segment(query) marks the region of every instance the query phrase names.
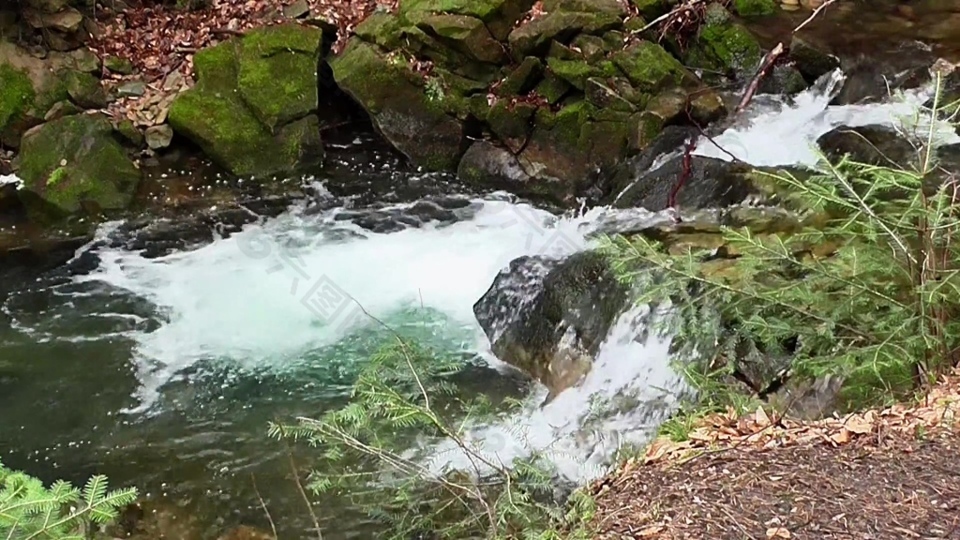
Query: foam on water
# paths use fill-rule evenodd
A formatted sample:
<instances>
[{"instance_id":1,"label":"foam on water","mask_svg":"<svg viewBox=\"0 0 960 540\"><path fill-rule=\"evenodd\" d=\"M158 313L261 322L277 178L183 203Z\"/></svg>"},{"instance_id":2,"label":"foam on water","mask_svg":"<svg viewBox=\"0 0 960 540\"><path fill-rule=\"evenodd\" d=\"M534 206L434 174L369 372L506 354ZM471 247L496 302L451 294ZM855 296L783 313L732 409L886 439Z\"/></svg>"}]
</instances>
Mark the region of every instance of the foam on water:
<instances>
[{"instance_id":1,"label":"foam on water","mask_svg":"<svg viewBox=\"0 0 960 540\"><path fill-rule=\"evenodd\" d=\"M471 308L511 260L524 255L565 256L590 246L589 234L601 224L650 218L643 212L597 208L577 216L557 219L528 205L495 200L472 201L481 207L471 218L446 226L427 226L390 233L374 233L337 219L338 209L310 217L294 210L266 223L246 226L243 231L195 250L152 259L119 249L100 251L100 268L78 282L104 282L150 300L164 316L159 328L133 331L142 410L155 405L165 385L196 364L211 359L256 369L288 369L308 352L333 344L372 321L360 309L389 322L391 315L417 305L444 315L439 331L458 341L447 346L493 358ZM685 386L667 362L669 341L645 335L642 308L637 307L622 314L606 338L587 378L542 407L545 389L532 396L524 410L491 424L474 426L466 437L503 462L537 451L546 451L566 478L580 482L602 474L616 449L626 442L644 443L671 412ZM817 86L787 101L775 99L757 100L744 122L714 138L725 150L754 165L814 165L818 159L813 144L820 135L840 125L882 124L900 126L929 95L923 91L905 92L885 104L833 107L828 105L843 77L838 73L825 77ZM429 443L410 451L429 454L428 460L438 471L449 466L467 466L470 460L449 442ZM726 153L704 139L698 144L697 154L729 159ZM940 142L956 142L953 131L937 125Z\"/></svg>"},{"instance_id":2,"label":"foam on water","mask_svg":"<svg viewBox=\"0 0 960 540\"><path fill-rule=\"evenodd\" d=\"M154 302L167 321L157 330L135 335L144 407L152 404L163 384L201 360L218 359L253 368L284 368L306 353L331 344L372 320L362 312L388 320L391 314L413 305L444 313L450 325L470 330L475 339L461 348L483 354L488 350L471 308L491 284L498 272L517 256L536 254L561 257L587 246L580 225L591 216L559 220L528 205L497 201L474 201L483 206L472 219L447 226L428 226L387 234L373 233L336 218L337 209L320 216L304 216L295 210L265 224L247 226L242 232L192 251L151 259L121 249L102 251L99 270L79 280L104 281Z\"/></svg>"},{"instance_id":3,"label":"foam on water","mask_svg":"<svg viewBox=\"0 0 960 540\"><path fill-rule=\"evenodd\" d=\"M839 126L856 127L870 125L885 125L901 130L905 134L919 137L925 140L930 126L928 115L919 114L920 107L932 96L932 88L926 87L894 93L888 101L874 104L830 106L830 102L840 89L845 76L838 70L822 77L816 85L790 99L772 96L759 96L745 115L746 121L728 129L711 141L704 137L699 141L694 154L728 160L731 154L748 163L759 166L817 165L819 157L816 141L820 136ZM934 127L934 144L948 144L960 142L954 127L938 121Z\"/></svg>"}]
</instances>

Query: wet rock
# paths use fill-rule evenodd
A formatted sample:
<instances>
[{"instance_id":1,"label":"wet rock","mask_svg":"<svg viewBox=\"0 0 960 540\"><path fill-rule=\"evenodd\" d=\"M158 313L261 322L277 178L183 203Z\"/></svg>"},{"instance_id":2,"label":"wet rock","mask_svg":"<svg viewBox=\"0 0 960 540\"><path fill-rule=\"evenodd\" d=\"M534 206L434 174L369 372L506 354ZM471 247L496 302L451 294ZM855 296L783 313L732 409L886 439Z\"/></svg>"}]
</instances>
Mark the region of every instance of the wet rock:
<instances>
[{"instance_id":1,"label":"wet rock","mask_svg":"<svg viewBox=\"0 0 960 540\"><path fill-rule=\"evenodd\" d=\"M18 174L25 183L19 194L32 216L38 219L56 218L81 212L92 214L126 208L132 198L140 179L140 172L112 136L113 129L105 116L84 114L65 117L44 124L24 134L20 157L21 162Z\"/></svg>"},{"instance_id":2,"label":"wet rock","mask_svg":"<svg viewBox=\"0 0 960 540\"><path fill-rule=\"evenodd\" d=\"M819 48L799 37L793 35L789 49L789 56L796 67L808 82L812 83L822 76L840 67L840 62L838 58Z\"/></svg>"},{"instance_id":3,"label":"wet rock","mask_svg":"<svg viewBox=\"0 0 960 540\"><path fill-rule=\"evenodd\" d=\"M209 157L235 175L261 177L298 170L319 162L323 155L317 115L309 114L317 108L317 64L322 35L319 29L291 24L253 30L238 40L232 40L201 51L194 58L198 82L193 88L178 95L170 109L168 120L173 129L199 145Z\"/></svg>"},{"instance_id":4,"label":"wet rock","mask_svg":"<svg viewBox=\"0 0 960 540\"><path fill-rule=\"evenodd\" d=\"M634 156L619 166L616 173L602 177L601 188L605 195L604 204L611 204L617 201L625 190L633 184L636 179L647 173L654 163L663 156L682 149L687 140L699 138L699 131L693 126L667 126L653 135L644 147Z\"/></svg>"},{"instance_id":5,"label":"wet rock","mask_svg":"<svg viewBox=\"0 0 960 540\"><path fill-rule=\"evenodd\" d=\"M158 501L144 500L123 510L119 518L115 524L108 528L107 534L113 537L131 540L198 540L202 538L201 526L198 519L193 516L185 509L171 504Z\"/></svg>"},{"instance_id":6,"label":"wet rock","mask_svg":"<svg viewBox=\"0 0 960 540\"><path fill-rule=\"evenodd\" d=\"M536 257L522 257L513 261L496 278L490 288L474 306L474 313L489 339L498 358L517 367L543 383L550 391L548 401L567 388L576 385L589 370L594 356L627 301L626 289L616 279L606 259L595 252L581 252L559 262Z\"/></svg>"},{"instance_id":7,"label":"wet rock","mask_svg":"<svg viewBox=\"0 0 960 540\"><path fill-rule=\"evenodd\" d=\"M793 66L788 64L776 64L764 78L759 86L757 94L791 95L796 94L804 90L808 87L807 81L799 70Z\"/></svg>"},{"instance_id":8,"label":"wet rock","mask_svg":"<svg viewBox=\"0 0 960 540\"><path fill-rule=\"evenodd\" d=\"M343 53L332 60L330 64L338 84L369 113L376 127L392 144L415 164L430 170L451 170L455 168L462 153L461 146L464 139L463 127L457 119L445 113L425 91L423 78L409 69L405 62L398 62L380 53L375 47L357 39L352 39Z\"/></svg>"},{"instance_id":9,"label":"wet rock","mask_svg":"<svg viewBox=\"0 0 960 540\"><path fill-rule=\"evenodd\" d=\"M874 56L862 55L852 58L844 58L841 67L846 77L841 89L831 101L831 105L861 104L878 102L888 98L892 91L916 88L930 80L929 68L932 62L930 53L917 45L903 44L895 53L885 55L879 59Z\"/></svg>"},{"instance_id":10,"label":"wet rock","mask_svg":"<svg viewBox=\"0 0 960 540\"><path fill-rule=\"evenodd\" d=\"M164 124L162 125L152 126L146 129L144 133L144 138L147 145L150 149L156 150L168 147L171 143L174 134L173 129L168 125Z\"/></svg>"},{"instance_id":11,"label":"wet rock","mask_svg":"<svg viewBox=\"0 0 960 540\"><path fill-rule=\"evenodd\" d=\"M614 189L613 204L619 208L641 207L651 211L660 211L669 207L670 195L677 187L678 179L685 175L686 179L676 192L675 201L677 207L687 210L717 207L724 207L741 203L762 193L753 176L753 167L701 156L691 156L689 174L684 172L683 155L677 155L653 171L643 167L650 160L647 156L631 159L620 166L614 175L611 185Z\"/></svg>"},{"instance_id":12,"label":"wet rock","mask_svg":"<svg viewBox=\"0 0 960 540\"><path fill-rule=\"evenodd\" d=\"M843 127L836 128L818 138L817 144L833 163L846 156L857 162L875 165L907 167L919 163L919 156L914 146L908 141L902 138L894 129L884 126L864 126L855 128Z\"/></svg>"},{"instance_id":13,"label":"wet rock","mask_svg":"<svg viewBox=\"0 0 960 540\"><path fill-rule=\"evenodd\" d=\"M477 141L471 145L461 160L458 169L458 177L469 185L486 188L503 189L515 194L527 196L533 195L556 194L551 188L554 184L562 190L562 182L556 179L543 181L532 178L527 172L513 153L488 141Z\"/></svg>"}]
</instances>

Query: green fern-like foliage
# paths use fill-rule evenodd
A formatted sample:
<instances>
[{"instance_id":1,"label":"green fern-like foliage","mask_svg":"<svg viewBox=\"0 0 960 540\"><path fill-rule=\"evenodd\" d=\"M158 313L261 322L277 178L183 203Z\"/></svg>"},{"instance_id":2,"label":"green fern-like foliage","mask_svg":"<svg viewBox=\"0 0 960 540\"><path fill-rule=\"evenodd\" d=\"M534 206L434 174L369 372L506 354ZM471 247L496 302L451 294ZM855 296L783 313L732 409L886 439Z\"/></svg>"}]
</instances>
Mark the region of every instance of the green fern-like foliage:
<instances>
[{"instance_id":1,"label":"green fern-like foliage","mask_svg":"<svg viewBox=\"0 0 960 540\"><path fill-rule=\"evenodd\" d=\"M504 465L477 443L465 439L467 429L479 419L490 418L494 411L487 399L462 399L450 379L463 365L399 338L373 356L355 384L348 404L319 418L300 418L291 425L271 424L271 436L306 442L318 449L320 464L310 478L309 486L316 495L345 497L353 507L362 508L383 527L382 538L397 539L422 538L459 540L469 538L541 540L588 538L583 531L592 511L590 498L577 494L567 506L553 496L553 472L542 454ZM470 470L435 470L425 458L405 452L419 438L452 440L472 465Z\"/></svg>"},{"instance_id":2,"label":"green fern-like foliage","mask_svg":"<svg viewBox=\"0 0 960 540\"><path fill-rule=\"evenodd\" d=\"M95 528L109 523L116 519L121 508L134 502L137 496L136 489L109 490L107 479L102 476L93 476L81 490L63 481L58 481L48 488L41 481L22 472L10 470L0 463L0 538L8 540L85 540L91 536Z\"/></svg>"},{"instance_id":3,"label":"green fern-like foliage","mask_svg":"<svg viewBox=\"0 0 960 540\"><path fill-rule=\"evenodd\" d=\"M670 315L660 319L661 329L678 337L680 358L699 360L686 366L687 373L700 387L728 379L751 356L769 364L786 359L785 376L813 378L829 375L844 381L840 406L860 406L903 396L956 362L960 335L960 222L957 204L960 188L954 176L937 168L931 132L917 146L918 161L913 168L863 164L844 159L834 165L824 158L818 171L804 180L785 173L768 176L771 187L795 213L796 224L789 233L756 232L747 227L721 227L723 251L690 247L674 249L646 236L610 239L606 247L617 261L622 276L646 291L641 301L671 305ZM930 115L937 115L936 103Z\"/></svg>"}]
</instances>

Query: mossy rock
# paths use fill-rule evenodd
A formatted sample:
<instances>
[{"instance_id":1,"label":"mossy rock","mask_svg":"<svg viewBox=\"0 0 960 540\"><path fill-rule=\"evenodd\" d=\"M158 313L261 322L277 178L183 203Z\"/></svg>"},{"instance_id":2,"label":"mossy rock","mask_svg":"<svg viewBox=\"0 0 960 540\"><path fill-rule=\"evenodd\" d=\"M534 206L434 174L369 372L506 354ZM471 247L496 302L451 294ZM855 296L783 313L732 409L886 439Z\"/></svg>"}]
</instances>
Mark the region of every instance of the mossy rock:
<instances>
[{"instance_id":1,"label":"mossy rock","mask_svg":"<svg viewBox=\"0 0 960 540\"><path fill-rule=\"evenodd\" d=\"M67 71L61 75L65 83L67 91L71 101L82 108L89 109L98 109L107 106L107 97L98 79L89 73L76 71Z\"/></svg>"},{"instance_id":2,"label":"mossy rock","mask_svg":"<svg viewBox=\"0 0 960 540\"><path fill-rule=\"evenodd\" d=\"M553 57L548 57L547 62L548 66L553 73L580 91L584 90L588 79L593 77L602 78L614 77L620 74L613 62L606 60L595 62L589 62L585 59L565 60Z\"/></svg>"},{"instance_id":3,"label":"mossy rock","mask_svg":"<svg viewBox=\"0 0 960 540\"><path fill-rule=\"evenodd\" d=\"M749 77L759 65L763 55L760 45L754 36L743 26L735 22L727 11L721 5L713 4L708 8L707 23L701 28L696 40L685 55L685 63L690 66L732 75L739 79Z\"/></svg>"},{"instance_id":4,"label":"mossy rock","mask_svg":"<svg viewBox=\"0 0 960 540\"><path fill-rule=\"evenodd\" d=\"M640 41L613 55L612 60L624 73L636 89L648 93L654 93L663 88L687 84L697 84L695 77L686 70L682 64L659 45L648 41Z\"/></svg>"},{"instance_id":5,"label":"mossy rock","mask_svg":"<svg viewBox=\"0 0 960 540\"><path fill-rule=\"evenodd\" d=\"M129 204L141 178L141 173L112 135L113 128L105 116L82 114L60 118L37 127L25 134L22 141L20 156L21 165L17 174L25 181L20 195L34 220L48 221L83 212L93 214L125 209Z\"/></svg>"},{"instance_id":6,"label":"mossy rock","mask_svg":"<svg viewBox=\"0 0 960 540\"><path fill-rule=\"evenodd\" d=\"M263 124L272 131L284 124L305 116L318 107L318 92L317 75L320 51L323 35L319 28L295 24L285 24L256 29L249 32L237 44L238 78L238 87L243 100Z\"/></svg>"},{"instance_id":7,"label":"mossy rock","mask_svg":"<svg viewBox=\"0 0 960 540\"><path fill-rule=\"evenodd\" d=\"M778 11L778 4L773 0L733 0L733 7L739 16L748 17L772 15Z\"/></svg>"},{"instance_id":8,"label":"mossy rock","mask_svg":"<svg viewBox=\"0 0 960 540\"><path fill-rule=\"evenodd\" d=\"M0 105L0 134L4 133L13 122L26 113L33 103L36 92L30 79L26 73L6 64L0 64Z\"/></svg>"},{"instance_id":9,"label":"mossy rock","mask_svg":"<svg viewBox=\"0 0 960 540\"><path fill-rule=\"evenodd\" d=\"M537 94L547 100L549 104L553 105L560 102L570 91L572 86L553 72L552 70L546 70L542 81L534 89Z\"/></svg>"},{"instance_id":10,"label":"mossy rock","mask_svg":"<svg viewBox=\"0 0 960 540\"><path fill-rule=\"evenodd\" d=\"M399 19L394 15L383 12L375 12L368 17L354 28L354 34L358 37L368 42L376 44L386 49L393 49L400 46L401 36L400 28L401 24Z\"/></svg>"},{"instance_id":11,"label":"mossy rock","mask_svg":"<svg viewBox=\"0 0 960 540\"><path fill-rule=\"evenodd\" d=\"M505 39L515 24L532 6L535 0L400 0L398 14L401 20L412 24L416 24L425 17L431 14L448 14L469 16L481 20L486 26L494 38L501 41Z\"/></svg>"},{"instance_id":12,"label":"mossy rock","mask_svg":"<svg viewBox=\"0 0 960 540\"><path fill-rule=\"evenodd\" d=\"M618 15L602 12L589 13L585 12L568 12L558 11L522 24L510 33L508 39L511 49L516 57L522 57L532 55L541 55L549 48L551 41L567 42L582 33L591 34L600 34L620 26L622 22Z\"/></svg>"},{"instance_id":13,"label":"mossy rock","mask_svg":"<svg viewBox=\"0 0 960 540\"><path fill-rule=\"evenodd\" d=\"M430 170L453 170L458 162L464 137L463 128L459 121L446 113L442 97L428 94L423 77L410 69L405 59L396 55L384 55L375 46L353 37L342 54L329 62L338 85L365 109L378 129L393 146L403 153L415 164Z\"/></svg>"},{"instance_id":14,"label":"mossy rock","mask_svg":"<svg viewBox=\"0 0 960 540\"><path fill-rule=\"evenodd\" d=\"M503 48L492 36L484 24L480 19L464 15L437 14L428 16L422 19L417 26L430 34L443 43L474 60L486 63L499 63L504 59L505 55Z\"/></svg>"},{"instance_id":15,"label":"mossy rock","mask_svg":"<svg viewBox=\"0 0 960 540\"><path fill-rule=\"evenodd\" d=\"M237 176L263 177L296 170L317 162L323 157L319 147L319 132L309 133L303 130L279 128L274 131L260 120L254 110L245 101L239 88L238 59L240 44L235 39L201 51L195 55L194 62L198 80L195 87L179 95L173 103L169 115L169 122L175 131L195 142L213 160ZM286 103L300 103L301 111L305 108L304 101L293 95ZM272 109L260 108L260 116L272 118L265 113ZM315 77L312 99L316 99ZM268 44L259 51L270 50Z\"/></svg>"},{"instance_id":16,"label":"mossy rock","mask_svg":"<svg viewBox=\"0 0 960 540\"><path fill-rule=\"evenodd\" d=\"M486 116L486 121L492 131L511 151L516 152L520 150L526 142L532 129L532 120L537 108L534 104L522 102L512 104L506 98L497 101L490 109Z\"/></svg>"},{"instance_id":17,"label":"mossy rock","mask_svg":"<svg viewBox=\"0 0 960 540\"><path fill-rule=\"evenodd\" d=\"M543 65L540 59L536 57L526 57L522 62L505 77L497 88L497 93L503 95L522 95L527 93L535 87L543 72Z\"/></svg>"}]
</instances>

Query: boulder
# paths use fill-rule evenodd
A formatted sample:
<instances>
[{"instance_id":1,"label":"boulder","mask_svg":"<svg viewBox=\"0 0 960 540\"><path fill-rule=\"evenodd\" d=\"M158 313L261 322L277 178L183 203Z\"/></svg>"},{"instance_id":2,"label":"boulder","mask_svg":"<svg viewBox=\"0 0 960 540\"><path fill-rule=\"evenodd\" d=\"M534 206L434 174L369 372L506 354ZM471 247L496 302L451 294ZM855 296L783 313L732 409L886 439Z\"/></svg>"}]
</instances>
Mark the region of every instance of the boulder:
<instances>
[{"instance_id":1,"label":"boulder","mask_svg":"<svg viewBox=\"0 0 960 540\"><path fill-rule=\"evenodd\" d=\"M232 40L198 52L194 59L198 80L195 87L178 95L170 109L168 120L173 129L196 143L212 159L235 175L261 177L299 170L319 162L323 155L318 118L314 113L317 107L317 66L321 37L319 30L293 24L257 29L237 40Z\"/></svg>"},{"instance_id":2,"label":"boulder","mask_svg":"<svg viewBox=\"0 0 960 540\"><path fill-rule=\"evenodd\" d=\"M504 59L505 55L504 49L492 36L482 21L474 17L462 15L439 14L425 17L419 22L417 26L442 43L476 61L487 63L497 63Z\"/></svg>"},{"instance_id":3,"label":"boulder","mask_svg":"<svg viewBox=\"0 0 960 540\"><path fill-rule=\"evenodd\" d=\"M461 159L458 169L458 177L466 184L486 189L500 189L525 197L555 201L564 201L573 196L572 184L557 178L533 176L526 170L520 160L509 150L487 141L478 141L473 143Z\"/></svg>"},{"instance_id":4,"label":"boulder","mask_svg":"<svg viewBox=\"0 0 960 540\"><path fill-rule=\"evenodd\" d=\"M51 52L44 58L39 58L9 42L0 40L0 100L0 142L5 146L15 148L19 146L21 135L28 129L43 122L45 115L55 103L68 99L67 83L77 71L74 67L78 64L76 55ZM90 76L87 72L81 75Z\"/></svg>"},{"instance_id":5,"label":"boulder","mask_svg":"<svg viewBox=\"0 0 960 540\"><path fill-rule=\"evenodd\" d=\"M760 196L763 192L753 173L754 169L746 165L700 156L691 156L689 174L674 196L677 207L687 210L729 206L741 203L752 196ZM641 207L651 211L660 211L669 207L670 194L677 188L678 179L684 175L683 155L677 155L653 171L649 171L650 163L647 155L640 155L621 164L613 175L608 198L612 205L619 208Z\"/></svg>"},{"instance_id":6,"label":"boulder","mask_svg":"<svg viewBox=\"0 0 960 540\"><path fill-rule=\"evenodd\" d=\"M550 13L522 24L511 32L508 37L510 48L516 58L521 58L531 55L541 55L548 49L552 41L568 42L581 33L592 34L600 34L620 26L622 22L619 14L603 11L586 12L580 11L561 11Z\"/></svg>"},{"instance_id":7,"label":"boulder","mask_svg":"<svg viewBox=\"0 0 960 540\"><path fill-rule=\"evenodd\" d=\"M429 15L442 13L468 16L481 20L489 30L494 39L501 41L505 40L517 21L530 9L535 0L404 0L399 3L398 15L401 21L416 23L424 17Z\"/></svg>"},{"instance_id":8,"label":"boulder","mask_svg":"<svg viewBox=\"0 0 960 540\"><path fill-rule=\"evenodd\" d=\"M812 83L822 76L840 67L839 59L826 51L799 37L792 36L788 54L796 67L808 82Z\"/></svg>"},{"instance_id":9,"label":"boulder","mask_svg":"<svg viewBox=\"0 0 960 540\"><path fill-rule=\"evenodd\" d=\"M19 175L24 182L19 194L33 217L44 220L58 218L82 212L94 214L127 208L140 180L140 172L121 146L112 136L113 128L103 114L80 114L57 119L32 129L24 135L21 147Z\"/></svg>"},{"instance_id":10,"label":"boulder","mask_svg":"<svg viewBox=\"0 0 960 540\"><path fill-rule=\"evenodd\" d=\"M696 38L684 54L684 64L693 68L700 68L734 77L739 80L748 79L758 67L763 55L762 49L754 36L742 25L736 22L730 14L719 4L711 4L707 9L705 21Z\"/></svg>"},{"instance_id":11,"label":"boulder","mask_svg":"<svg viewBox=\"0 0 960 540\"><path fill-rule=\"evenodd\" d=\"M817 143L826 156L834 163L846 156L853 160L866 164L909 168L919 163L919 156L916 148L891 127L872 125L852 128L848 127L838 127L819 137Z\"/></svg>"},{"instance_id":12,"label":"boulder","mask_svg":"<svg viewBox=\"0 0 960 540\"><path fill-rule=\"evenodd\" d=\"M613 61L624 73L635 88L643 92L655 92L666 87L671 87L685 84L698 84L696 78L684 68L680 62L660 46L655 43L647 41L640 41L613 55Z\"/></svg>"},{"instance_id":13,"label":"boulder","mask_svg":"<svg viewBox=\"0 0 960 540\"><path fill-rule=\"evenodd\" d=\"M441 96L427 95L425 78L412 70L401 58L383 53L375 46L353 37L342 54L331 60L330 65L338 85L365 109L382 135L415 164L430 170L454 170L462 153L464 137L463 127L459 121L446 113Z\"/></svg>"},{"instance_id":14,"label":"boulder","mask_svg":"<svg viewBox=\"0 0 960 540\"><path fill-rule=\"evenodd\" d=\"M31 81L26 72L17 69L7 64L0 64L0 88L4 88L0 95L0 134L2 134L31 107L35 96L35 90Z\"/></svg>"},{"instance_id":15,"label":"boulder","mask_svg":"<svg viewBox=\"0 0 960 540\"><path fill-rule=\"evenodd\" d=\"M576 385L589 370L593 359L615 321L627 303L627 289L616 278L608 261L598 252L579 252L562 261L549 260L541 257L522 257L511 262L508 268L500 272L491 287L474 306L474 313L489 339L496 356L542 382L550 391L548 401L567 388Z\"/></svg>"},{"instance_id":16,"label":"boulder","mask_svg":"<svg viewBox=\"0 0 960 540\"><path fill-rule=\"evenodd\" d=\"M314 27L294 24L287 24L260 28L245 35L237 44L237 86L242 99L258 119L271 131L275 131L277 127L306 116L318 108L318 71L320 51L323 37L320 29Z\"/></svg>"}]
</instances>

